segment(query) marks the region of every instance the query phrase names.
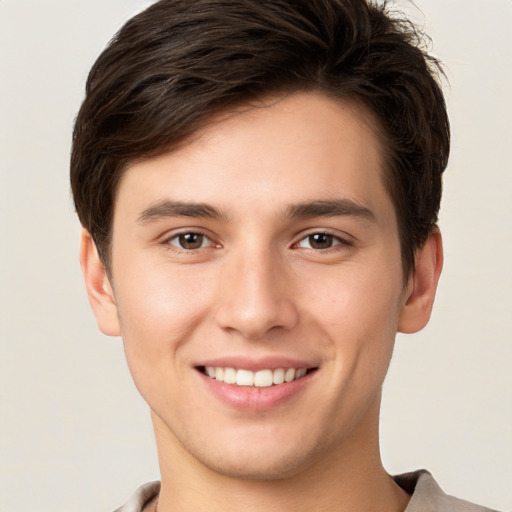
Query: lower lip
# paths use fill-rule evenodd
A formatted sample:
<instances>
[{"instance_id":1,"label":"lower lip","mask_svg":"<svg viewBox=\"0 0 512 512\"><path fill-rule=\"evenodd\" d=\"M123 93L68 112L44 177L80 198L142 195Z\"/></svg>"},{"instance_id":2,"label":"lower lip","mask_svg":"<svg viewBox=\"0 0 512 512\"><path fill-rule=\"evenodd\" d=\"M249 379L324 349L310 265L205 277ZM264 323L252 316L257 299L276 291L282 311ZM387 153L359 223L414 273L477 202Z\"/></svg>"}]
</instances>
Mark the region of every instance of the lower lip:
<instances>
[{"instance_id":1,"label":"lower lip","mask_svg":"<svg viewBox=\"0 0 512 512\"><path fill-rule=\"evenodd\" d=\"M260 387L238 386L218 381L209 377L198 371L199 375L214 395L227 405L241 410L252 411L264 411L272 409L292 399L300 393L311 381L317 372L311 372L300 378L291 382L265 387Z\"/></svg>"}]
</instances>

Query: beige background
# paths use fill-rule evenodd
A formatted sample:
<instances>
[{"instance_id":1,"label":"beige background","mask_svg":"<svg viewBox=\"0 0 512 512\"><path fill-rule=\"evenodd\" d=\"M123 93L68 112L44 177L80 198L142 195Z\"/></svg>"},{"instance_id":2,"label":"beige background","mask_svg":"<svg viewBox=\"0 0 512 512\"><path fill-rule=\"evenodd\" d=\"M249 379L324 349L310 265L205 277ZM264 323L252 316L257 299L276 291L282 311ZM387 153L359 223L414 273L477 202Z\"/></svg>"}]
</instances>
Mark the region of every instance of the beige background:
<instances>
[{"instance_id":1,"label":"beige background","mask_svg":"<svg viewBox=\"0 0 512 512\"><path fill-rule=\"evenodd\" d=\"M67 179L71 126L82 95L86 75L96 56L123 20L151 2L135 0L0 0L0 497L0 511L12 512L70 510L75 512L112 511L138 484L159 477L147 409L135 390L125 366L120 340L103 337L97 330L87 304L77 260L79 228L71 204ZM434 39L434 53L444 59L451 84L447 92L454 134L452 158L446 176L441 225L445 238L446 264L431 325L419 335L399 338L385 392L382 420L383 458L390 473L428 466L447 492L503 510L512 510L512 163L511 158L512 0L417 0L420 11L410 8Z\"/></svg>"}]
</instances>

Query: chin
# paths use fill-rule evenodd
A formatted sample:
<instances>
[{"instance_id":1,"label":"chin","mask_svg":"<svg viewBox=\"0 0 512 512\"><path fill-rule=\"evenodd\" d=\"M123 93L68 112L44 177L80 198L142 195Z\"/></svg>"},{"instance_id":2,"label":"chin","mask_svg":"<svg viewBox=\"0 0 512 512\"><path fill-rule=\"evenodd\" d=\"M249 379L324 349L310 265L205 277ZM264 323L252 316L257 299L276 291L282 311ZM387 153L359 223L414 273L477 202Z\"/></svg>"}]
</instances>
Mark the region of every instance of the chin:
<instances>
[{"instance_id":1,"label":"chin","mask_svg":"<svg viewBox=\"0 0 512 512\"><path fill-rule=\"evenodd\" d=\"M218 474L231 478L243 480L254 480L267 481L287 479L295 476L315 465L315 461L322 457L325 447L313 444L309 446L303 441L288 439L288 442L281 440L273 442L276 438L258 441L257 438L241 440L235 438L230 442L219 443L217 447L223 446L223 450L214 449L196 446L197 450L190 447L189 453L204 466Z\"/></svg>"},{"instance_id":2,"label":"chin","mask_svg":"<svg viewBox=\"0 0 512 512\"><path fill-rule=\"evenodd\" d=\"M270 460L260 454L255 454L255 457L237 457L237 460L229 460L224 458L212 460L199 460L211 470L226 477L242 480L255 480L266 481L281 480L293 477L305 470L308 465L302 456L288 456L274 457Z\"/></svg>"}]
</instances>

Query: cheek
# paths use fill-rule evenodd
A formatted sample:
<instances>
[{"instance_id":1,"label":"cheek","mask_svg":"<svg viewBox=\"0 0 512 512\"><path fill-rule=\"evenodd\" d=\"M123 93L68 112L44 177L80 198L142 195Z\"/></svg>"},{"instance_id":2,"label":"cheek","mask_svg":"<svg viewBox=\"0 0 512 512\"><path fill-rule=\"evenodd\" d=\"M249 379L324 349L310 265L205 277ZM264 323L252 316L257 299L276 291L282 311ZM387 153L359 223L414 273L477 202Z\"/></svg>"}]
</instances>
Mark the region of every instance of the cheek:
<instances>
[{"instance_id":1,"label":"cheek","mask_svg":"<svg viewBox=\"0 0 512 512\"><path fill-rule=\"evenodd\" d=\"M338 327L353 325L362 328L390 323L395 327L400 309L402 292L401 267L392 272L383 271L379 268L372 269L364 265L356 265L335 269L328 269L323 276L316 275L316 279L309 279L300 295L307 297L310 308L316 311L317 316L324 318L327 323Z\"/></svg>"},{"instance_id":2,"label":"cheek","mask_svg":"<svg viewBox=\"0 0 512 512\"><path fill-rule=\"evenodd\" d=\"M183 361L178 357L183 344L202 321L207 310L204 305L208 302L208 291L204 284L204 277L198 272L181 272L175 268L171 269L162 263L156 265L148 263L147 265L130 264L132 271L124 274L115 287L121 330L127 361L136 383L141 372L153 374L152 380L157 380L158 376L168 372L171 366L179 366Z\"/></svg>"},{"instance_id":3,"label":"cheek","mask_svg":"<svg viewBox=\"0 0 512 512\"><path fill-rule=\"evenodd\" d=\"M401 268L397 267L395 272L383 272L378 268L372 269L367 266L359 268L343 268L336 272L332 270L330 278L316 281L324 284L320 287L312 285L301 291L301 295L309 297L308 303L311 321L323 330L332 350L338 354L332 359L338 367L338 371L348 374L353 372L356 366L361 365L374 368L387 368L393 347L401 304L402 289L401 282Z\"/></svg>"}]
</instances>

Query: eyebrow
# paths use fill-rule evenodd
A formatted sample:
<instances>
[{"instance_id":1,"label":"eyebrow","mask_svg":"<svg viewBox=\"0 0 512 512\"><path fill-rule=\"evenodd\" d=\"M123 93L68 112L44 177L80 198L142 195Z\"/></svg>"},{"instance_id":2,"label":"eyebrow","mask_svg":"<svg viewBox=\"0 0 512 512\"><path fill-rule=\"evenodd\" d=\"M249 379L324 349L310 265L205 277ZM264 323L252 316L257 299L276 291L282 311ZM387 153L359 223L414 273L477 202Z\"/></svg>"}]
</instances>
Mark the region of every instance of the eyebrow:
<instances>
[{"instance_id":1,"label":"eyebrow","mask_svg":"<svg viewBox=\"0 0 512 512\"><path fill-rule=\"evenodd\" d=\"M149 207L140 214L137 220L138 224L145 224L162 219L172 217L189 217L215 219L215 220L224 219L226 216L214 207L205 203L195 203L174 201L164 200Z\"/></svg>"},{"instance_id":2,"label":"eyebrow","mask_svg":"<svg viewBox=\"0 0 512 512\"><path fill-rule=\"evenodd\" d=\"M375 215L370 209L350 199L342 198L344 199L308 201L290 205L285 211L285 216L295 218L329 217L344 216L358 217L372 221L375 221ZM226 215L216 208L206 203L199 203L165 200L152 205L144 210L139 216L137 220L138 224L146 224L166 218L173 217L185 217L204 218L216 220L226 220Z\"/></svg>"},{"instance_id":3,"label":"eyebrow","mask_svg":"<svg viewBox=\"0 0 512 512\"><path fill-rule=\"evenodd\" d=\"M328 217L345 216L358 217L375 222L375 214L368 208L352 200L345 198L332 200L321 200L294 204L289 206L287 210L287 216L294 217L320 217L324 216Z\"/></svg>"}]
</instances>

